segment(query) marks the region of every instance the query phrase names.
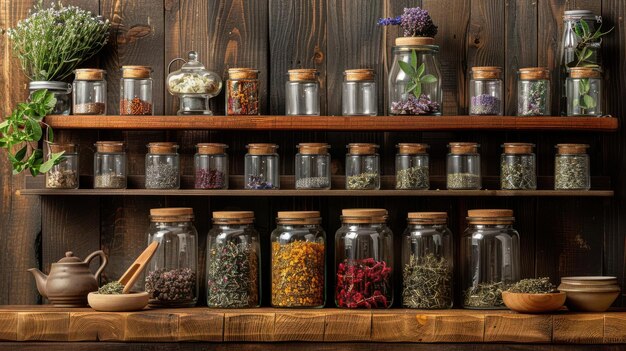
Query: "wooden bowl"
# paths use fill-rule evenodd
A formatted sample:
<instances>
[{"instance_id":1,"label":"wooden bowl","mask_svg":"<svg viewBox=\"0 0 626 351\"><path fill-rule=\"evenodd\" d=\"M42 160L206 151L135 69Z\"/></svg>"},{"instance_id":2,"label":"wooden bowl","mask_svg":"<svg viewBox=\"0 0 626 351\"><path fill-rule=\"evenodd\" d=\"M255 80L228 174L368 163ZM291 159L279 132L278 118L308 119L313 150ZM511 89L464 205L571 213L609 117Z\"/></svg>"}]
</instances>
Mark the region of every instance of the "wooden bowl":
<instances>
[{"instance_id":1,"label":"wooden bowl","mask_svg":"<svg viewBox=\"0 0 626 351\"><path fill-rule=\"evenodd\" d=\"M88 294L88 302L91 307L92 308L97 311L110 312L121 312L141 310L147 306L149 301L149 296L147 292L134 292L127 294L100 294L96 292L92 292Z\"/></svg>"},{"instance_id":2,"label":"wooden bowl","mask_svg":"<svg viewBox=\"0 0 626 351\"><path fill-rule=\"evenodd\" d=\"M541 294L515 293L504 291L502 294L503 301L508 308L519 313L543 313L556 311L564 305L566 299L566 295L564 292Z\"/></svg>"}]
</instances>

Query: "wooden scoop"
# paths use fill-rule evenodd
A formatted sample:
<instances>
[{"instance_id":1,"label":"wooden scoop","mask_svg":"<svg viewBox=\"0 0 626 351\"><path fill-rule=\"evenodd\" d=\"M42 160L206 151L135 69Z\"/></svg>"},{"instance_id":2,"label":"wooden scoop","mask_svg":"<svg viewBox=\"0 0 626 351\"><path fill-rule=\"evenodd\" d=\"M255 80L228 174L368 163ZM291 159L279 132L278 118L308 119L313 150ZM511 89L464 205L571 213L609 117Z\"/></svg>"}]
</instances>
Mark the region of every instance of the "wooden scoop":
<instances>
[{"instance_id":1,"label":"wooden scoop","mask_svg":"<svg viewBox=\"0 0 626 351\"><path fill-rule=\"evenodd\" d=\"M159 245L160 244L154 240L131 265L119 280L120 283L124 285L123 294L129 293L131 288L137 280L147 264L150 260L156 251Z\"/></svg>"}]
</instances>

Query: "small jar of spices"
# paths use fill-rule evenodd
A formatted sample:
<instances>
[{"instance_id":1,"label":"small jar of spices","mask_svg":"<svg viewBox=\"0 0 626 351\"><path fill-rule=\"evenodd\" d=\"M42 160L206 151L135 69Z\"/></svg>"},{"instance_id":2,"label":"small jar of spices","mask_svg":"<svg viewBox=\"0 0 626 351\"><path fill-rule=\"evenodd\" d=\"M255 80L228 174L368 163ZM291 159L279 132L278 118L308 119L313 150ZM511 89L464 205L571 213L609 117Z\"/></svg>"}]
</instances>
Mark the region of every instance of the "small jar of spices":
<instances>
[{"instance_id":1,"label":"small jar of spices","mask_svg":"<svg viewBox=\"0 0 626 351\"><path fill-rule=\"evenodd\" d=\"M347 146L348 152L346 155L345 169L346 175L346 190L376 190L380 189L380 159L379 155L376 151L379 147L378 145L369 143L352 143Z\"/></svg>"},{"instance_id":2,"label":"small jar of spices","mask_svg":"<svg viewBox=\"0 0 626 351\"><path fill-rule=\"evenodd\" d=\"M152 69L148 66L122 66L122 77L120 80L120 115L153 115L153 82L151 77Z\"/></svg>"},{"instance_id":3,"label":"small jar of spices","mask_svg":"<svg viewBox=\"0 0 626 351\"><path fill-rule=\"evenodd\" d=\"M47 143L48 150L46 160L48 160L55 154L63 152L63 160L58 164L53 166L49 171L45 173L45 182L46 188L55 189L75 189L79 188L79 161L78 144L67 144Z\"/></svg>"},{"instance_id":4,"label":"small jar of spices","mask_svg":"<svg viewBox=\"0 0 626 351\"><path fill-rule=\"evenodd\" d=\"M427 152L428 145L416 143L401 143L397 145L398 151L396 158L396 189L403 189L424 190L429 189L430 185L429 178L429 156Z\"/></svg>"},{"instance_id":5,"label":"small jar of spices","mask_svg":"<svg viewBox=\"0 0 626 351\"><path fill-rule=\"evenodd\" d=\"M590 161L587 152L589 145L583 144L556 144L557 153L555 157L555 190L588 190L591 188L590 175Z\"/></svg>"},{"instance_id":6,"label":"small jar of spices","mask_svg":"<svg viewBox=\"0 0 626 351\"><path fill-rule=\"evenodd\" d=\"M147 144L148 152L145 157L145 189L180 189L180 161L178 151L178 144L171 142L156 142Z\"/></svg>"},{"instance_id":7,"label":"small jar of spices","mask_svg":"<svg viewBox=\"0 0 626 351\"><path fill-rule=\"evenodd\" d=\"M278 145L274 144L260 143L255 143L246 145L248 152L245 156L244 164L245 184L245 189L259 190L280 189L279 156L277 152Z\"/></svg>"},{"instance_id":8,"label":"small jar of spices","mask_svg":"<svg viewBox=\"0 0 626 351\"><path fill-rule=\"evenodd\" d=\"M229 160L225 150L228 146L224 144L214 143L200 143L196 145L197 152L194 156L195 180L195 189L228 189L228 176Z\"/></svg>"},{"instance_id":9,"label":"small jar of spices","mask_svg":"<svg viewBox=\"0 0 626 351\"><path fill-rule=\"evenodd\" d=\"M550 72L547 68L541 67L531 67L527 68L522 68L518 70L519 77L517 85L518 92L517 96L518 100L517 116L545 116L550 115L550 105L551 101L550 90Z\"/></svg>"},{"instance_id":10,"label":"small jar of spices","mask_svg":"<svg viewBox=\"0 0 626 351\"><path fill-rule=\"evenodd\" d=\"M301 143L297 145L298 151L295 157L295 189L315 189L322 190L331 188L331 158L328 152L330 146L325 143Z\"/></svg>"},{"instance_id":11,"label":"small jar of spices","mask_svg":"<svg viewBox=\"0 0 626 351\"><path fill-rule=\"evenodd\" d=\"M127 188L127 160L126 153L124 149L124 143L119 141L99 141L95 144L96 150L94 154L94 188L123 189Z\"/></svg>"},{"instance_id":12,"label":"small jar of spices","mask_svg":"<svg viewBox=\"0 0 626 351\"><path fill-rule=\"evenodd\" d=\"M452 190L478 190L482 188L481 179L481 162L478 150L479 144L471 142L452 142L448 144L449 151L447 158L447 189Z\"/></svg>"},{"instance_id":13,"label":"small jar of spices","mask_svg":"<svg viewBox=\"0 0 626 351\"><path fill-rule=\"evenodd\" d=\"M536 157L533 151L534 144L528 143L506 143L502 145L503 151L501 157L500 180L502 190L534 190L537 188Z\"/></svg>"},{"instance_id":14,"label":"small jar of spices","mask_svg":"<svg viewBox=\"0 0 626 351\"><path fill-rule=\"evenodd\" d=\"M73 106L72 111L74 115L106 115L107 89L107 85L105 77L106 71L99 69L75 69L75 79L73 83Z\"/></svg>"},{"instance_id":15,"label":"small jar of spices","mask_svg":"<svg viewBox=\"0 0 626 351\"><path fill-rule=\"evenodd\" d=\"M499 67L485 66L483 67L473 67L471 71L471 78L469 84L470 107L469 112L470 115L503 115L503 84L501 76L503 70Z\"/></svg>"},{"instance_id":16,"label":"small jar of spices","mask_svg":"<svg viewBox=\"0 0 626 351\"><path fill-rule=\"evenodd\" d=\"M258 80L259 71L251 68L230 68L228 71L228 79L226 82L226 115L260 115L259 94L259 78Z\"/></svg>"}]
</instances>

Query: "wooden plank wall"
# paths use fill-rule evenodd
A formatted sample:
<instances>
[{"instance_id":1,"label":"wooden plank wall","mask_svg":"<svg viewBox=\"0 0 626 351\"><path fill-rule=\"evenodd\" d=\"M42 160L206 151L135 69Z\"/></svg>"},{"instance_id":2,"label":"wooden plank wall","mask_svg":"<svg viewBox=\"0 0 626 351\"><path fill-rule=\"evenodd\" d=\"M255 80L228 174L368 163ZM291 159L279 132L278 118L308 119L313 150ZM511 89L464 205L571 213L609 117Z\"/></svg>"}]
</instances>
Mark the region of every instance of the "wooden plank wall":
<instances>
[{"instance_id":1,"label":"wooden plank wall","mask_svg":"<svg viewBox=\"0 0 626 351\"><path fill-rule=\"evenodd\" d=\"M128 143L131 174L142 174L145 145L148 141L170 140L180 142L184 174L192 174L193 144L203 141L217 141L230 144L231 174L243 174L243 156L247 142L278 142L283 174L292 174L296 143L308 141L329 141L337 173L342 173L345 144L352 142L373 142L380 143L384 174L392 174L396 143L412 141L431 143L432 175L444 175L447 141L479 141L486 175L497 176L501 143L508 141L536 142L540 176L553 173L553 145L560 142L585 142L591 144L593 175L610 175L617 194L615 199L547 199L407 198L403 199L365 198L323 199L319 198L223 199L164 197L108 197L87 199L15 197L14 192L23 185L23 176L11 176L5 156L0 158L0 224L0 304L31 304L39 300L27 268L40 265L45 271L69 249L84 257L91 251L102 247L111 257L104 279L115 279L144 247L149 208L165 206L192 206L196 212L202 260L211 211L227 209L253 209L266 253L276 210L321 209L329 239L329 252L333 252L333 234L339 226L340 209L357 206L389 208L391 227L398 238L405 226L405 212L419 210L444 210L450 212L450 226L458 243L465 224L465 212L471 208L506 207L514 209L522 239L523 276L548 276L557 281L559 276L587 274L617 275L624 286L626 206L623 192L626 181L626 142L623 131L611 135L512 132L422 133L255 132L241 133L204 131L106 132L94 133L61 133L60 138L78 140L83 151L81 172L89 174L94 140L123 139ZM626 73L626 29L623 24L626 6L622 0L400 0L209 0L65 0L66 4L77 4L105 16L114 23L110 43L93 63L108 70L110 113L118 112L119 66L126 64L147 64L154 68L156 114L175 114L178 102L166 92L163 84L169 61L195 49L205 65L224 76L228 67L247 66L260 69L262 113L284 114L284 82L288 68L318 68L322 89L322 113L339 114L343 69L367 67L376 68L380 111L385 111L386 71L392 62L391 47L399 29L376 27L376 19L400 14L404 6L422 6L430 11L440 30L437 37L444 80L444 114L466 114L467 69L474 65L499 65L505 69L506 112L515 112L516 72L519 67L542 65L554 70L553 79L557 83L558 51L564 9L590 9L603 16L606 24L617 28L604 42L607 112L620 117L626 114L623 96L626 86L621 79ZM8 40L0 36L0 72L0 110L4 115L25 96L25 80L10 52ZM0 0L0 28L9 27L25 16L34 0ZM211 102L216 114L224 114L223 93ZM263 272L267 279L270 265L264 259ZM333 277L332 257L328 257L329 277ZM328 302L332 305L332 288L328 291ZM553 96L558 96L557 84L553 84ZM559 111L556 98L553 111ZM625 304L622 298L615 305Z\"/></svg>"}]
</instances>

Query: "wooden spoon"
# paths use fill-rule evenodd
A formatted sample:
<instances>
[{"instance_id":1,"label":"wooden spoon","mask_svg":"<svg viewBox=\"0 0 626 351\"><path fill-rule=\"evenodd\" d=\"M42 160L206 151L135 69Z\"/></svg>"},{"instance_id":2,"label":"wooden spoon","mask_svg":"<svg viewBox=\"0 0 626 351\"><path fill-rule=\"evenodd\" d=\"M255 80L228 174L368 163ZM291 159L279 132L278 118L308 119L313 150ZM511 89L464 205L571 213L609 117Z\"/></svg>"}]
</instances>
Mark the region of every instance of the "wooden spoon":
<instances>
[{"instance_id":1,"label":"wooden spoon","mask_svg":"<svg viewBox=\"0 0 626 351\"><path fill-rule=\"evenodd\" d=\"M124 285L123 294L128 294L130 290L156 251L159 245L158 241L153 241L131 265L119 280L120 283Z\"/></svg>"}]
</instances>

